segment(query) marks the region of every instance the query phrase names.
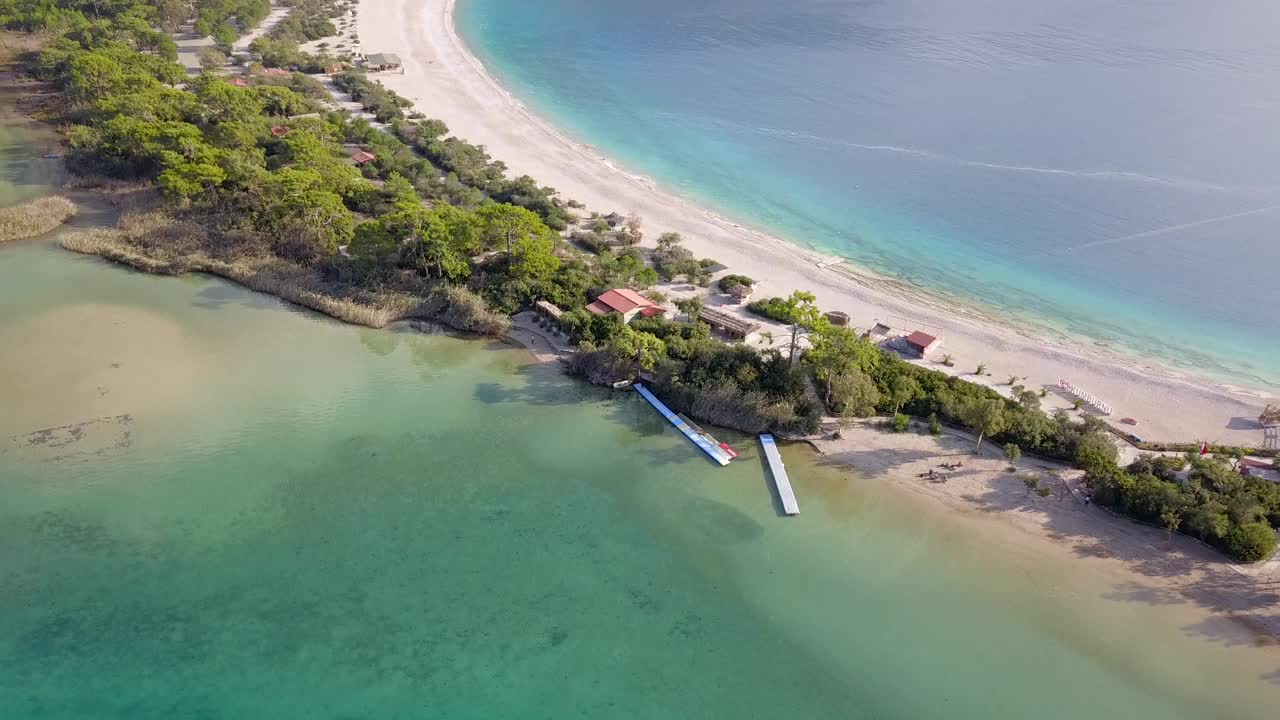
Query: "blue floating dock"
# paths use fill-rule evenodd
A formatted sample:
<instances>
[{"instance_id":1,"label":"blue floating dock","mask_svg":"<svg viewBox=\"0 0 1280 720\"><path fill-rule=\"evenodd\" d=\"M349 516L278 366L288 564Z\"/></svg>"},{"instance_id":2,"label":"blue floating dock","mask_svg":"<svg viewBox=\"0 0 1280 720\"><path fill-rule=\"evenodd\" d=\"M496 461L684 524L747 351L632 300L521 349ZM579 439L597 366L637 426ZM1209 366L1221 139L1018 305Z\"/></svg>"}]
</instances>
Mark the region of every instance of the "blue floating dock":
<instances>
[{"instance_id":1,"label":"blue floating dock","mask_svg":"<svg viewBox=\"0 0 1280 720\"><path fill-rule=\"evenodd\" d=\"M798 504L789 480L774 438L771 434L761 434L759 438L784 510L787 515L799 515Z\"/></svg>"},{"instance_id":2,"label":"blue floating dock","mask_svg":"<svg viewBox=\"0 0 1280 720\"><path fill-rule=\"evenodd\" d=\"M650 391L640 383L632 385L639 394L643 397L682 433L714 460L722 466L727 466L730 462L730 456L721 448L711 442L672 411Z\"/></svg>"}]
</instances>

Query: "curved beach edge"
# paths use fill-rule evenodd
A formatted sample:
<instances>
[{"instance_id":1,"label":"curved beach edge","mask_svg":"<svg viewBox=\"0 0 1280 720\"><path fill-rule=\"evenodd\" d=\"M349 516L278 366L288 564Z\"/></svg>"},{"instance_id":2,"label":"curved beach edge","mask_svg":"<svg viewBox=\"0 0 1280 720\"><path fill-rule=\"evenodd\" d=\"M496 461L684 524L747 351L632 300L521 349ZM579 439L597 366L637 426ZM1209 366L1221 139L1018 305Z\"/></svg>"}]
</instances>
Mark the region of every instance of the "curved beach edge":
<instances>
[{"instance_id":1,"label":"curved beach edge","mask_svg":"<svg viewBox=\"0 0 1280 720\"><path fill-rule=\"evenodd\" d=\"M721 259L732 271L759 278L761 295L785 295L796 289L812 290L823 308L848 312L856 326L866 327L881 319L929 330L943 338L939 352L954 355L957 369L926 361L934 369L964 375L983 362L995 378L1018 375L1028 387L1055 386L1064 377L1114 406L1116 417L1133 417L1139 421L1138 434L1164 439L1195 440L1255 446L1263 444L1262 430L1253 423L1270 393L1180 375L1166 368L1136 365L1093 346L1068 346L1030 331L1013 329L969 309L861 271L716 215L627 170L589 146L574 140L530 110L501 85L464 43L455 26L457 0L360 0L357 19L362 47L369 52L396 52L403 58L404 72L375 75L384 85L415 102L422 112L445 121L456 136L482 144L516 173L525 173L596 210L630 212L642 215L649 240L664 231L679 232L696 255Z\"/></svg>"}]
</instances>

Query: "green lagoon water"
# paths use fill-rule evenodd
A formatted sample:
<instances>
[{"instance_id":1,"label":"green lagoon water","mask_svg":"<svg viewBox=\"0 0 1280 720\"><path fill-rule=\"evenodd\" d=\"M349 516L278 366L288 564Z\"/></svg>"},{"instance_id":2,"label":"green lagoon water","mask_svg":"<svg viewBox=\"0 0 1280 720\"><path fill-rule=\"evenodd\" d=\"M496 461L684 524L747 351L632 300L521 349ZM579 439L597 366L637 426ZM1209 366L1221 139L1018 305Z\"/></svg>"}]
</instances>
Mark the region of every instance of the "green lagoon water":
<instances>
[{"instance_id":1,"label":"green lagoon water","mask_svg":"<svg viewBox=\"0 0 1280 720\"><path fill-rule=\"evenodd\" d=\"M343 325L214 279L149 277L60 250L46 239L0 249L0 718L656 718L1274 718L1280 658L1176 599L1097 576L1087 562L1057 558L997 530L999 521L964 521L880 481L818 466L803 447L784 449L805 514L779 518L753 443L735 437L745 456L725 470L711 465L634 396L577 385L511 347L413 331L376 331Z\"/></svg>"}]
</instances>

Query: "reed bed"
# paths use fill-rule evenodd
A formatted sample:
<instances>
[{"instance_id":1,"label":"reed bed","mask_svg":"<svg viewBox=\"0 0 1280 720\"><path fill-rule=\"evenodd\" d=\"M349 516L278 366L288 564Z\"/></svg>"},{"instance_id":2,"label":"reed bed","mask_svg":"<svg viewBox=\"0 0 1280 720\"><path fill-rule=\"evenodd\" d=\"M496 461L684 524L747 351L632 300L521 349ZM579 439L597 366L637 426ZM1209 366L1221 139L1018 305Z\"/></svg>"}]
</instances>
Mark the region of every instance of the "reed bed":
<instances>
[{"instance_id":1,"label":"reed bed","mask_svg":"<svg viewBox=\"0 0 1280 720\"><path fill-rule=\"evenodd\" d=\"M160 245L146 246L128 232L114 229L94 229L69 234L61 240L62 247L80 253L100 256L145 272L170 275L199 272L226 278L256 291L270 294L345 322L376 328L381 328L394 321L414 316L423 301L407 294L348 291L325 282L316 271L277 258L259 257L226 261L188 250L176 253Z\"/></svg>"},{"instance_id":2,"label":"reed bed","mask_svg":"<svg viewBox=\"0 0 1280 720\"><path fill-rule=\"evenodd\" d=\"M73 201L61 196L51 196L40 198L6 208L0 209L0 243L38 236L56 229L76 214L78 208Z\"/></svg>"}]
</instances>

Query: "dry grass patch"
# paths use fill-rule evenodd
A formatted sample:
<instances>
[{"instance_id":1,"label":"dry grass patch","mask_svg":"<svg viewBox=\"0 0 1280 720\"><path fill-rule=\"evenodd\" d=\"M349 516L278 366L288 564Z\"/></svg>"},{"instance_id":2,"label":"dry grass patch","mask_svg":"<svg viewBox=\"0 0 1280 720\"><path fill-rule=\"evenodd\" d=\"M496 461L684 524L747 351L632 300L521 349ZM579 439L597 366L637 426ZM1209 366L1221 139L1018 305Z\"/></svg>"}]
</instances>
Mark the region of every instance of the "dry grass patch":
<instances>
[{"instance_id":1,"label":"dry grass patch","mask_svg":"<svg viewBox=\"0 0 1280 720\"><path fill-rule=\"evenodd\" d=\"M0 243L38 236L56 229L76 214L77 206L67 198L60 196L52 196L35 199L12 207L0 209Z\"/></svg>"}]
</instances>

